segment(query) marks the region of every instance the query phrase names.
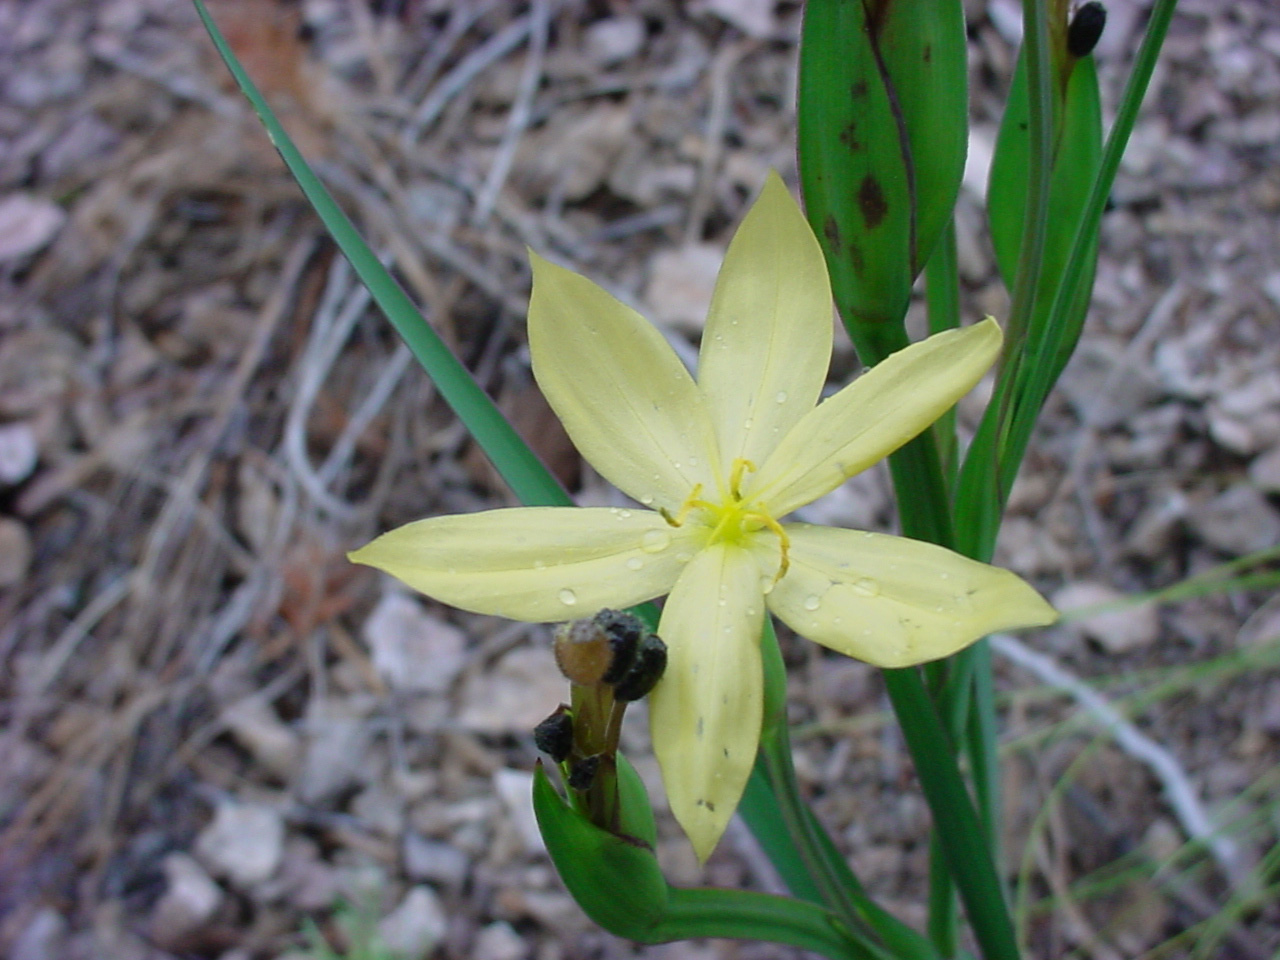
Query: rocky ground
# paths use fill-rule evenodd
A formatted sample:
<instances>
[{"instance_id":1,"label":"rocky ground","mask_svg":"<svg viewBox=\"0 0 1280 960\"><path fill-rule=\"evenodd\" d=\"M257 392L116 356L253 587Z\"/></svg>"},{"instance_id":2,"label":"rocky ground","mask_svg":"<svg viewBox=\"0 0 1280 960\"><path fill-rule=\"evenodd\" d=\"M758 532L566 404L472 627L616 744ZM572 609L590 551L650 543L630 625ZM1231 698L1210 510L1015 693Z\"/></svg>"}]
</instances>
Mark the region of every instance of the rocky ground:
<instances>
[{"instance_id":1,"label":"rocky ground","mask_svg":"<svg viewBox=\"0 0 1280 960\"><path fill-rule=\"evenodd\" d=\"M509 503L508 495L336 256L215 57L189 5L174 0L0 0L0 783L0 952L17 960L306 957L308 918L330 942L379 939L407 958L761 958L793 955L776 947L721 942L638 949L593 929L562 890L530 821L531 728L565 695L541 628L475 617L422 601L343 557L376 532L418 516ZM771 166L794 184L794 92L799 3L755 0L597 2L221 0L213 9L309 156L435 325L584 504L618 497L580 462L533 386L524 344L525 244L594 277L665 325L691 353L726 238ZM1280 542L1280 10L1266 0L1183 0L1105 221L1102 261L1086 336L1047 412L1012 503L998 557L1069 609L1163 588ZM1280 745L1280 608L1264 591L1218 587L1000 642L997 653L1005 726L1008 870L1033 957L1270 958L1280 946L1280 910L1275 897ZM921 921L928 817L874 670L788 640L801 781L868 886L906 920ZM957 216L967 315L1001 314L1006 302L982 227L982 185L1019 29L1015 0L971 0L972 162ZM703 872L669 822L659 851L671 879L774 888L778 881L745 829L736 826ZM889 530L894 518L885 475L876 469L813 508L825 521ZM1111 110L1145 18L1145 0L1109 0L1110 22L1097 53ZM642 721L632 718L626 747L657 787ZM851 376L857 359L840 343L832 382Z\"/></svg>"}]
</instances>

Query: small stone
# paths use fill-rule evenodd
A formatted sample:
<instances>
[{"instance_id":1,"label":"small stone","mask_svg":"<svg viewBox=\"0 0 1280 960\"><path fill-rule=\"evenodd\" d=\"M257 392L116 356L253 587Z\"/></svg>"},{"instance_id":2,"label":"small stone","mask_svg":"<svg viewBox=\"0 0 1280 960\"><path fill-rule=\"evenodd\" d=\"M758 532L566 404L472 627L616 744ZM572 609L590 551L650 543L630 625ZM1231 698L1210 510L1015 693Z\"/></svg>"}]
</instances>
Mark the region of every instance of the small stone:
<instances>
[{"instance_id":1,"label":"small stone","mask_svg":"<svg viewBox=\"0 0 1280 960\"><path fill-rule=\"evenodd\" d=\"M661 250L650 261L649 279L644 298L651 309L654 319L687 333L697 333L702 330L711 301L717 276L724 256L724 249L714 244L691 244L676 250Z\"/></svg>"},{"instance_id":2,"label":"small stone","mask_svg":"<svg viewBox=\"0 0 1280 960\"><path fill-rule=\"evenodd\" d=\"M165 858L163 868L167 883L166 890L156 906L151 921L152 936L160 947L167 949L179 949L184 939L204 926L213 916L223 899L223 891L194 858L182 853L174 853Z\"/></svg>"},{"instance_id":3,"label":"small stone","mask_svg":"<svg viewBox=\"0 0 1280 960\"><path fill-rule=\"evenodd\" d=\"M704 0L703 8L736 27L749 37L765 40L773 34L777 26L774 12L775 0Z\"/></svg>"},{"instance_id":4,"label":"small stone","mask_svg":"<svg viewBox=\"0 0 1280 960\"><path fill-rule=\"evenodd\" d=\"M65 944L68 928L67 920L54 909L46 907L39 910L35 914L13 941L10 946L10 960L59 960L67 955Z\"/></svg>"},{"instance_id":5,"label":"small stone","mask_svg":"<svg viewBox=\"0 0 1280 960\"><path fill-rule=\"evenodd\" d=\"M296 789L300 800L311 805L322 804L360 780L363 762L367 756L374 735L369 724L352 705L341 701L331 701L326 706L322 715L308 718L304 757Z\"/></svg>"},{"instance_id":6,"label":"small stone","mask_svg":"<svg viewBox=\"0 0 1280 960\"><path fill-rule=\"evenodd\" d=\"M447 920L443 906L435 892L429 886L419 885L411 888L397 907L378 923L378 933L386 948L405 960L422 960L431 954L447 933Z\"/></svg>"},{"instance_id":7,"label":"small stone","mask_svg":"<svg viewBox=\"0 0 1280 960\"><path fill-rule=\"evenodd\" d=\"M405 874L412 880L432 881L445 886L458 887L464 883L471 865L466 854L450 844L427 839L412 830L405 834L402 849L402 861Z\"/></svg>"},{"instance_id":8,"label":"small stone","mask_svg":"<svg viewBox=\"0 0 1280 960\"><path fill-rule=\"evenodd\" d=\"M29 570L32 554L32 545L26 527L18 521L11 518L0 517L0 588L12 587L22 582Z\"/></svg>"},{"instance_id":9,"label":"small stone","mask_svg":"<svg viewBox=\"0 0 1280 960\"><path fill-rule=\"evenodd\" d=\"M427 692L442 692L448 689L466 662L466 638L461 630L429 614L418 601L398 590L385 593L364 623L363 636L370 649L375 669L394 689Z\"/></svg>"},{"instance_id":10,"label":"small stone","mask_svg":"<svg viewBox=\"0 0 1280 960\"><path fill-rule=\"evenodd\" d=\"M1157 612L1151 605L1144 604L1097 614L1080 620L1072 620L1067 623L1068 628L1097 642L1109 653L1124 653L1147 646L1158 639L1160 630ZM1101 583L1087 582L1075 582L1061 589L1052 598L1053 605L1066 614L1073 610L1125 601L1125 595Z\"/></svg>"},{"instance_id":11,"label":"small stone","mask_svg":"<svg viewBox=\"0 0 1280 960\"><path fill-rule=\"evenodd\" d=\"M66 212L59 205L47 200L27 194L14 193L0 199L0 263L12 262L39 251L50 242L61 228L66 219Z\"/></svg>"},{"instance_id":12,"label":"small stone","mask_svg":"<svg viewBox=\"0 0 1280 960\"><path fill-rule=\"evenodd\" d=\"M550 648L517 647L504 656L490 672L477 675L465 686L458 723L466 730L489 734L530 734L535 726L549 714L568 694L568 682L557 670Z\"/></svg>"},{"instance_id":13,"label":"small stone","mask_svg":"<svg viewBox=\"0 0 1280 960\"><path fill-rule=\"evenodd\" d=\"M1238 484L1191 511L1189 521L1196 533L1209 545L1229 555L1238 556L1274 547L1280 540L1280 517L1258 490L1248 484Z\"/></svg>"},{"instance_id":14,"label":"small stone","mask_svg":"<svg viewBox=\"0 0 1280 960\"><path fill-rule=\"evenodd\" d=\"M598 65L607 66L633 57L642 49L647 33L643 20L637 16L620 16L595 21L584 32L584 46L587 56Z\"/></svg>"},{"instance_id":15,"label":"small stone","mask_svg":"<svg viewBox=\"0 0 1280 960\"><path fill-rule=\"evenodd\" d=\"M236 701L223 710L223 718L233 738L243 747L251 753L256 761L281 780L289 780L297 769L301 755L301 741L298 735L279 718L272 706L259 696L249 696Z\"/></svg>"},{"instance_id":16,"label":"small stone","mask_svg":"<svg viewBox=\"0 0 1280 960\"><path fill-rule=\"evenodd\" d=\"M1280 445L1256 457L1250 464L1248 471L1249 477L1255 487L1266 493L1280 493Z\"/></svg>"},{"instance_id":17,"label":"small stone","mask_svg":"<svg viewBox=\"0 0 1280 960\"><path fill-rule=\"evenodd\" d=\"M36 466L38 455L38 449L34 432L30 424L23 422L18 422L0 426L0 483L12 485L20 483L30 475Z\"/></svg>"},{"instance_id":18,"label":"small stone","mask_svg":"<svg viewBox=\"0 0 1280 960\"><path fill-rule=\"evenodd\" d=\"M528 954L528 946L510 924L504 921L498 921L488 925L478 932L470 954L477 960L523 960Z\"/></svg>"},{"instance_id":19,"label":"small stone","mask_svg":"<svg viewBox=\"0 0 1280 960\"><path fill-rule=\"evenodd\" d=\"M500 769L493 776L495 791L501 800L524 844L526 852L531 854L540 853L545 849L534 812L532 800L533 776L527 772L511 769Z\"/></svg>"},{"instance_id":20,"label":"small stone","mask_svg":"<svg viewBox=\"0 0 1280 960\"><path fill-rule=\"evenodd\" d=\"M270 878L277 868L282 858L285 829L283 820L278 812L267 806L229 801L218 805L213 821L200 834L195 843L195 853L214 875L226 878L231 884L241 889L248 889Z\"/></svg>"}]
</instances>

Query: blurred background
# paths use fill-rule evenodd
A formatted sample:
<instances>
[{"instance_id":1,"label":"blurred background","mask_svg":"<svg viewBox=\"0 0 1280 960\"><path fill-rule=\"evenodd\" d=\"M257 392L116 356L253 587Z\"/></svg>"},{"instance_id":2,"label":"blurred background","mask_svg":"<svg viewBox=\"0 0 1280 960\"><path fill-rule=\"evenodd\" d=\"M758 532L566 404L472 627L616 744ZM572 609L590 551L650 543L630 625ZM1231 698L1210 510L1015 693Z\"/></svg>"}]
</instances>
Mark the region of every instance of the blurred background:
<instances>
[{"instance_id":1,"label":"blurred background","mask_svg":"<svg viewBox=\"0 0 1280 960\"><path fill-rule=\"evenodd\" d=\"M378 532L420 516L503 505L511 498L337 256L219 62L191 7L180 0L0 0L0 953L18 960L326 957L499 960L792 958L784 947L716 942L637 948L594 929L560 887L531 821L532 727L566 696L543 628L478 617L423 601L343 556ZM800 3L769 0L304 0L210 0L213 13L315 167L435 326L582 504L621 502L579 459L531 381L523 323L528 284L525 245L590 276L658 322L690 359L727 236L772 167L795 186L794 110ZM1280 545L1280 8L1266 0L1183 0L1112 198L1087 334L1049 405L1012 502L997 557L1067 609L1147 594ZM1271 958L1279 947L1280 601L1229 576L1152 604L1127 603L997 647L1006 757L1006 867L1032 957ZM786 637L800 782L870 890L906 921L923 923L928 816L874 670ZM971 155L956 220L968 319L1006 310L982 214L986 170L1021 28L1017 0L971 0ZM780 887L747 830L736 824L703 871L669 820L658 851L672 882ZM877 530L895 525L887 476L876 468L810 508L808 518ZM1146 0L1112 0L1098 53L1106 106L1114 105L1146 16ZM661 807L660 783L639 709L623 740ZM845 383L859 364L840 333L831 384ZM974 424L981 399L961 403L961 428Z\"/></svg>"}]
</instances>

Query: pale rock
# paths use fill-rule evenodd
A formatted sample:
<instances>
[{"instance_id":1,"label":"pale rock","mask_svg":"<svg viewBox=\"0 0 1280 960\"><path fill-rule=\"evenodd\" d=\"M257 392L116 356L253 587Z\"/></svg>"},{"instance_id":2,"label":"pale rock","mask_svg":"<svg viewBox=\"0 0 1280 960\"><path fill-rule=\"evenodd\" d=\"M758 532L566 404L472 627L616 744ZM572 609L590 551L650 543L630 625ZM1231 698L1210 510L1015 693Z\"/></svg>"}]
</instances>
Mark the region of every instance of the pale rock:
<instances>
[{"instance_id":1,"label":"pale rock","mask_svg":"<svg viewBox=\"0 0 1280 960\"><path fill-rule=\"evenodd\" d=\"M1189 502L1182 490L1168 489L1156 494L1131 525L1125 539L1125 548L1140 556L1154 559L1167 549L1178 526L1186 516L1189 508Z\"/></svg>"},{"instance_id":2,"label":"pale rock","mask_svg":"<svg viewBox=\"0 0 1280 960\"><path fill-rule=\"evenodd\" d=\"M998 538L996 550L996 564L1026 576L1059 572L1067 566L1069 558L1065 550L1044 530L1042 525L1026 517L1010 517L1003 524Z\"/></svg>"},{"instance_id":3,"label":"pale rock","mask_svg":"<svg viewBox=\"0 0 1280 960\"><path fill-rule=\"evenodd\" d=\"M222 718L233 738L254 757L257 762L281 780L289 780L297 770L302 754L301 738L279 718L272 706L261 697L252 695L234 702L224 709Z\"/></svg>"},{"instance_id":4,"label":"pale rock","mask_svg":"<svg viewBox=\"0 0 1280 960\"><path fill-rule=\"evenodd\" d=\"M619 16L596 21L585 28L583 40L586 54L595 63L602 66L608 66L633 57L642 49L647 33L643 19L638 16Z\"/></svg>"},{"instance_id":5,"label":"pale rock","mask_svg":"<svg viewBox=\"0 0 1280 960\"><path fill-rule=\"evenodd\" d=\"M1280 493L1280 445L1257 457L1250 463L1248 471L1249 477L1254 486L1260 490L1269 493Z\"/></svg>"},{"instance_id":6,"label":"pale rock","mask_svg":"<svg viewBox=\"0 0 1280 960\"><path fill-rule=\"evenodd\" d=\"M37 464L38 448L34 431L29 423L17 422L0 426L0 483L11 485L21 483L31 474Z\"/></svg>"},{"instance_id":7,"label":"pale rock","mask_svg":"<svg viewBox=\"0 0 1280 960\"><path fill-rule=\"evenodd\" d=\"M1206 503L1192 509L1188 519L1195 532L1209 545L1229 555L1238 556L1274 547L1280 543L1280 517L1257 489L1246 484L1237 484Z\"/></svg>"},{"instance_id":8,"label":"pale rock","mask_svg":"<svg viewBox=\"0 0 1280 960\"><path fill-rule=\"evenodd\" d=\"M0 199L0 263L12 262L39 251L53 239L66 220L66 212L56 203L27 194L13 193Z\"/></svg>"},{"instance_id":9,"label":"pale rock","mask_svg":"<svg viewBox=\"0 0 1280 960\"><path fill-rule=\"evenodd\" d=\"M1160 626L1156 610L1150 604L1142 604L1095 614L1079 620L1069 620L1065 626L1073 632L1094 639L1109 653L1124 653L1150 645L1159 637ZM1069 584L1057 592L1052 599L1053 606L1067 614L1074 610L1124 602L1125 595L1104 584L1086 581Z\"/></svg>"},{"instance_id":10,"label":"pale rock","mask_svg":"<svg viewBox=\"0 0 1280 960\"><path fill-rule=\"evenodd\" d=\"M703 0L700 8L715 15L736 27L748 36L757 39L765 39L772 35L777 26L774 12L775 0Z\"/></svg>"},{"instance_id":11,"label":"pale rock","mask_svg":"<svg viewBox=\"0 0 1280 960\"><path fill-rule=\"evenodd\" d=\"M533 776L527 772L511 769L500 769L494 773L493 780L495 791L506 809L525 847L525 852L531 854L540 853L545 849L537 823L532 800Z\"/></svg>"},{"instance_id":12,"label":"pale rock","mask_svg":"<svg viewBox=\"0 0 1280 960\"><path fill-rule=\"evenodd\" d=\"M342 701L330 701L317 716L308 719L303 762L296 789L300 799L311 806L321 804L361 780L361 772L373 739L373 730L368 722L353 705Z\"/></svg>"},{"instance_id":13,"label":"pale rock","mask_svg":"<svg viewBox=\"0 0 1280 960\"><path fill-rule=\"evenodd\" d=\"M471 953L474 960L522 960L529 955L529 947L511 925L504 921L498 921L488 925L480 930L475 939Z\"/></svg>"},{"instance_id":14,"label":"pale rock","mask_svg":"<svg viewBox=\"0 0 1280 960\"><path fill-rule=\"evenodd\" d=\"M195 859L183 853L173 853L166 857L163 866L166 882L166 890L154 909L151 921L152 936L160 947L168 949L180 948L182 940L202 927L211 919L221 903L224 895L222 888L212 879Z\"/></svg>"},{"instance_id":15,"label":"pale rock","mask_svg":"<svg viewBox=\"0 0 1280 960\"><path fill-rule=\"evenodd\" d=\"M1280 308L1280 272L1276 272L1268 275L1262 283L1263 290L1277 308Z\"/></svg>"},{"instance_id":16,"label":"pale rock","mask_svg":"<svg viewBox=\"0 0 1280 960\"><path fill-rule=\"evenodd\" d=\"M227 800L216 808L214 819L198 836L195 846L195 853L214 875L224 877L238 889L249 889L271 877L281 862L285 835L284 821L276 810L260 804L242 804Z\"/></svg>"},{"instance_id":17,"label":"pale rock","mask_svg":"<svg viewBox=\"0 0 1280 960\"><path fill-rule=\"evenodd\" d=\"M990 169L993 158L997 128L990 124L971 125L968 137L968 148L962 180L962 186L980 203L985 204Z\"/></svg>"},{"instance_id":18,"label":"pale rock","mask_svg":"<svg viewBox=\"0 0 1280 960\"><path fill-rule=\"evenodd\" d=\"M26 575L30 566L32 555L32 544L26 528L21 522L8 517L0 517L0 588L12 587L22 582Z\"/></svg>"},{"instance_id":19,"label":"pale rock","mask_svg":"<svg viewBox=\"0 0 1280 960\"><path fill-rule=\"evenodd\" d=\"M340 891L337 871L322 858L318 845L308 838L295 836L289 838L285 845L280 868L275 877L257 891L261 900L286 900L301 911L317 911L329 909L338 898Z\"/></svg>"},{"instance_id":20,"label":"pale rock","mask_svg":"<svg viewBox=\"0 0 1280 960\"><path fill-rule=\"evenodd\" d=\"M66 919L55 910L49 907L39 909L22 930L10 944L10 960L60 960L67 955L65 942L67 938L68 926Z\"/></svg>"},{"instance_id":21,"label":"pale rock","mask_svg":"<svg viewBox=\"0 0 1280 960\"><path fill-rule=\"evenodd\" d=\"M411 888L398 906L378 923L378 933L384 945L404 960L423 960L431 954L443 939L447 931L447 920L444 908L438 896L429 886L419 885Z\"/></svg>"},{"instance_id":22,"label":"pale rock","mask_svg":"<svg viewBox=\"0 0 1280 960\"><path fill-rule=\"evenodd\" d=\"M363 624L363 636L370 649L374 668L394 689L416 692L442 692L447 690L466 663L466 637L458 628L430 614L417 600L397 589L384 594Z\"/></svg>"},{"instance_id":23,"label":"pale rock","mask_svg":"<svg viewBox=\"0 0 1280 960\"><path fill-rule=\"evenodd\" d=\"M404 836L402 848L402 863L405 874L412 880L431 881L451 887L460 887L466 878L470 867L470 860L466 854L451 844L427 839L414 831L409 831Z\"/></svg>"},{"instance_id":24,"label":"pale rock","mask_svg":"<svg viewBox=\"0 0 1280 960\"><path fill-rule=\"evenodd\" d=\"M475 676L465 685L458 722L463 728L477 733L527 735L568 696L568 682L559 672L550 649L525 646L509 651L490 671Z\"/></svg>"},{"instance_id":25,"label":"pale rock","mask_svg":"<svg viewBox=\"0 0 1280 960\"><path fill-rule=\"evenodd\" d=\"M724 249L714 244L691 244L675 250L661 250L650 261L649 281L643 298L650 308L654 319L688 333L698 333L702 330L711 301L716 279L724 256Z\"/></svg>"},{"instance_id":26,"label":"pale rock","mask_svg":"<svg viewBox=\"0 0 1280 960\"><path fill-rule=\"evenodd\" d=\"M398 836L403 829L406 815L404 799L389 790L380 783L376 782L357 794L351 805L351 813L368 828L389 837Z\"/></svg>"}]
</instances>

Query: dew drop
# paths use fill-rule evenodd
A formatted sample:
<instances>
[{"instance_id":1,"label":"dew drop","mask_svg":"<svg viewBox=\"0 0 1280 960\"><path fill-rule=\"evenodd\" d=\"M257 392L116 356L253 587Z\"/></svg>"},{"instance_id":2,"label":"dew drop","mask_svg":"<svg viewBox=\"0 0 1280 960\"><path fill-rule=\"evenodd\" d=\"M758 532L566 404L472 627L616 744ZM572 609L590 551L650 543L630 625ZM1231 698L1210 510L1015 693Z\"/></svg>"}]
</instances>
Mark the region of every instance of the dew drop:
<instances>
[{"instance_id":1,"label":"dew drop","mask_svg":"<svg viewBox=\"0 0 1280 960\"><path fill-rule=\"evenodd\" d=\"M686 551L681 551L676 554L677 562L684 564L692 560L692 554Z\"/></svg>"},{"instance_id":2,"label":"dew drop","mask_svg":"<svg viewBox=\"0 0 1280 960\"><path fill-rule=\"evenodd\" d=\"M621 519L626 519L632 517L632 511L628 509L619 509L616 515Z\"/></svg>"},{"instance_id":3,"label":"dew drop","mask_svg":"<svg viewBox=\"0 0 1280 960\"><path fill-rule=\"evenodd\" d=\"M751 418L746 418L744 421L743 426L745 430L751 430L754 425L754 420Z\"/></svg>"},{"instance_id":4,"label":"dew drop","mask_svg":"<svg viewBox=\"0 0 1280 960\"><path fill-rule=\"evenodd\" d=\"M671 539L669 534L665 530L656 529L645 532L641 540L641 549L647 553L655 554L664 550L670 545Z\"/></svg>"},{"instance_id":5,"label":"dew drop","mask_svg":"<svg viewBox=\"0 0 1280 960\"><path fill-rule=\"evenodd\" d=\"M698 464L698 458L695 456L690 456L688 459L688 465L691 467L696 467Z\"/></svg>"},{"instance_id":6,"label":"dew drop","mask_svg":"<svg viewBox=\"0 0 1280 960\"><path fill-rule=\"evenodd\" d=\"M869 578L860 578L851 585L855 592L865 597L877 597L880 593L880 586L876 581Z\"/></svg>"},{"instance_id":7,"label":"dew drop","mask_svg":"<svg viewBox=\"0 0 1280 960\"><path fill-rule=\"evenodd\" d=\"M626 566L629 570L636 571L641 570L644 564L642 560L637 557L631 557L626 562Z\"/></svg>"},{"instance_id":8,"label":"dew drop","mask_svg":"<svg viewBox=\"0 0 1280 960\"><path fill-rule=\"evenodd\" d=\"M655 500L654 496L650 494L646 494L641 497L640 500L641 503L646 506L651 506Z\"/></svg>"},{"instance_id":9,"label":"dew drop","mask_svg":"<svg viewBox=\"0 0 1280 960\"><path fill-rule=\"evenodd\" d=\"M778 404L782 404L786 403L788 399L788 395L786 391L780 391L775 395L775 400Z\"/></svg>"},{"instance_id":10,"label":"dew drop","mask_svg":"<svg viewBox=\"0 0 1280 960\"><path fill-rule=\"evenodd\" d=\"M546 565L545 561L538 559L533 562L534 569L539 570L545 569Z\"/></svg>"},{"instance_id":11,"label":"dew drop","mask_svg":"<svg viewBox=\"0 0 1280 960\"><path fill-rule=\"evenodd\" d=\"M804 608L809 611L816 611L819 607L821 603L821 599L816 595L810 595L805 600L803 604Z\"/></svg>"},{"instance_id":12,"label":"dew drop","mask_svg":"<svg viewBox=\"0 0 1280 960\"><path fill-rule=\"evenodd\" d=\"M564 588L559 591L558 598L561 603L567 606L575 606L578 600L576 593L572 589Z\"/></svg>"}]
</instances>

